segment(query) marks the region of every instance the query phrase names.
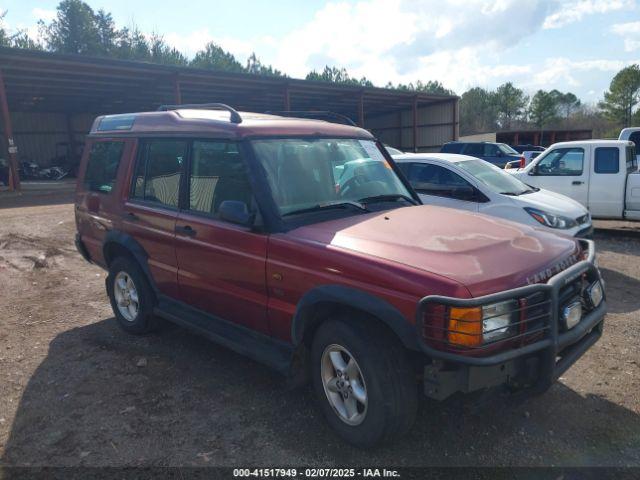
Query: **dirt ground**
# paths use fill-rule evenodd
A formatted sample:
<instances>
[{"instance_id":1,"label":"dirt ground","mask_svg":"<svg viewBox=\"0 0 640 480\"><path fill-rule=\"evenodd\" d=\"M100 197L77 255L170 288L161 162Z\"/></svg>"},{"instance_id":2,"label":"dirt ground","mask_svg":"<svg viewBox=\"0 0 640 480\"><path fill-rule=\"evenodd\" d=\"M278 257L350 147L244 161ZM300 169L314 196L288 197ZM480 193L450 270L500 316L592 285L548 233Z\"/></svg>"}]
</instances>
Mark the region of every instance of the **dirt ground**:
<instances>
[{"instance_id":1,"label":"dirt ground","mask_svg":"<svg viewBox=\"0 0 640 480\"><path fill-rule=\"evenodd\" d=\"M177 327L168 327L158 334L141 337L127 335L117 327L104 292L104 271L83 261L73 247L73 207L59 193L50 198L51 206L39 196L36 207L19 207L23 199L0 199L0 465L44 466L198 466L371 465L422 466L471 465L640 466L640 225L607 222L596 234L599 263L606 279L610 310L603 338L545 395L516 404L500 397L477 409L472 399L455 399L444 404L423 400L417 422L410 435L391 446L367 452L351 448L335 437L317 413L309 390L287 390L281 377L262 366Z\"/></svg>"}]
</instances>

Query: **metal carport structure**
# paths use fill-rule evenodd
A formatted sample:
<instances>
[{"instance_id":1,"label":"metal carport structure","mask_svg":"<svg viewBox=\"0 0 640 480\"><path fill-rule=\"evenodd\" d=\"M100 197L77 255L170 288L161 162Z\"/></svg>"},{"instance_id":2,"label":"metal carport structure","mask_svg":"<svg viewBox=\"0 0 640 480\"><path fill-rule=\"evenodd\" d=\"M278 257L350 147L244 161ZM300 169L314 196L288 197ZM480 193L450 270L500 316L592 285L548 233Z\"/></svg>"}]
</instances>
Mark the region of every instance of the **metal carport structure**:
<instances>
[{"instance_id":1,"label":"metal carport structure","mask_svg":"<svg viewBox=\"0 0 640 480\"><path fill-rule=\"evenodd\" d=\"M458 100L456 96L339 84L317 81L171 66L106 58L6 48L0 48L0 103L4 136L3 152L7 152L13 172L10 176L10 188L19 188L17 169L20 151L38 148L51 151L46 138L66 138L71 146L80 142L94 115L152 110L163 104L222 102L244 111L329 110L352 118L361 126L369 129L386 143L406 151L426 151L436 149L445 142L457 139L459 129Z\"/></svg>"}]
</instances>

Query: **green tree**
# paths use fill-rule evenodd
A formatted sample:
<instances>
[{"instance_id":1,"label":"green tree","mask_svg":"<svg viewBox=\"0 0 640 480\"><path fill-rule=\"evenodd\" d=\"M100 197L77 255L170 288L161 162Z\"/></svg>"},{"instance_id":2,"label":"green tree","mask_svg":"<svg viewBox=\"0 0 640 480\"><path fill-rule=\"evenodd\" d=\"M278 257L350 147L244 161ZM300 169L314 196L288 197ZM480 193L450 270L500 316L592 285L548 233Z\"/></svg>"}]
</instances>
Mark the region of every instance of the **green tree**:
<instances>
[{"instance_id":1,"label":"green tree","mask_svg":"<svg viewBox=\"0 0 640 480\"><path fill-rule=\"evenodd\" d=\"M7 12L5 11L0 13L0 46L36 50L41 50L42 46L31 38L29 36L24 30L20 30L12 34L7 31L2 25Z\"/></svg>"},{"instance_id":2,"label":"green tree","mask_svg":"<svg viewBox=\"0 0 640 480\"><path fill-rule=\"evenodd\" d=\"M255 53L252 53L247 60L247 64L245 70L248 73L257 75L261 75L281 77L284 76L282 72L278 70L273 68L271 65L267 66L263 64L257 57Z\"/></svg>"},{"instance_id":3,"label":"green tree","mask_svg":"<svg viewBox=\"0 0 640 480\"><path fill-rule=\"evenodd\" d=\"M143 33L135 25L130 28L126 27L118 31L116 45L114 52L115 56L122 59L132 60L149 61L151 58L150 48L149 43Z\"/></svg>"},{"instance_id":4,"label":"green tree","mask_svg":"<svg viewBox=\"0 0 640 480\"><path fill-rule=\"evenodd\" d=\"M4 19L8 11L4 11L0 13L0 46L6 47L11 46L11 40L8 34L3 25Z\"/></svg>"},{"instance_id":5,"label":"green tree","mask_svg":"<svg viewBox=\"0 0 640 480\"><path fill-rule=\"evenodd\" d=\"M93 54L100 53L100 36L94 13L89 5L79 0L64 0L58 5L56 18L47 26L42 23L46 44L51 51L62 53Z\"/></svg>"},{"instance_id":6,"label":"green tree","mask_svg":"<svg viewBox=\"0 0 640 480\"><path fill-rule=\"evenodd\" d=\"M419 80L415 84L411 82L408 84L404 84L400 83L395 86L392 82L388 82L385 88L407 91L412 91L424 93L453 95L456 93L451 90L446 88L440 81L432 81L430 80L425 83Z\"/></svg>"},{"instance_id":7,"label":"green tree","mask_svg":"<svg viewBox=\"0 0 640 480\"><path fill-rule=\"evenodd\" d=\"M350 76L345 68L340 68L325 66L324 70L320 73L314 70L310 72L306 75L305 79L309 80L330 82L334 83L372 87L373 83L365 77L358 79Z\"/></svg>"},{"instance_id":8,"label":"green tree","mask_svg":"<svg viewBox=\"0 0 640 480\"><path fill-rule=\"evenodd\" d=\"M163 37L157 34L153 34L150 39L149 44L150 58L150 62L168 65L187 66L189 62L187 58L182 53L166 44Z\"/></svg>"},{"instance_id":9,"label":"green tree","mask_svg":"<svg viewBox=\"0 0 640 480\"><path fill-rule=\"evenodd\" d=\"M609 90L604 95L604 100L599 103L600 108L604 111L606 116L620 126L627 127L631 124L636 106L640 100L640 67L637 63L621 70L615 75L610 84Z\"/></svg>"},{"instance_id":10,"label":"green tree","mask_svg":"<svg viewBox=\"0 0 640 480\"><path fill-rule=\"evenodd\" d=\"M111 55L116 47L118 35L118 31L117 31L111 14L106 12L101 8L94 17L94 21L97 32L97 47L98 53L105 55Z\"/></svg>"},{"instance_id":11,"label":"green tree","mask_svg":"<svg viewBox=\"0 0 640 480\"><path fill-rule=\"evenodd\" d=\"M510 129L514 120L522 117L525 111L529 99L522 90L515 87L510 81L497 88L494 95L499 124L504 129Z\"/></svg>"},{"instance_id":12,"label":"green tree","mask_svg":"<svg viewBox=\"0 0 640 480\"><path fill-rule=\"evenodd\" d=\"M543 132L545 127L546 127L557 118L557 100L552 93L542 90L538 90L531 100L529 107L529 114L530 118L536 127L537 127Z\"/></svg>"},{"instance_id":13,"label":"green tree","mask_svg":"<svg viewBox=\"0 0 640 480\"><path fill-rule=\"evenodd\" d=\"M209 42L204 49L197 52L190 64L193 67L235 72L243 72L244 68L232 54L223 50L221 47L212 42Z\"/></svg>"},{"instance_id":14,"label":"green tree","mask_svg":"<svg viewBox=\"0 0 640 480\"><path fill-rule=\"evenodd\" d=\"M495 101L495 94L492 92L480 87L474 87L463 93L460 99L460 133L463 135L495 131L498 127L497 120L498 116Z\"/></svg>"},{"instance_id":15,"label":"green tree","mask_svg":"<svg viewBox=\"0 0 640 480\"><path fill-rule=\"evenodd\" d=\"M566 120L576 111L581 107L581 102L576 95L570 92L564 93L560 92L557 90L553 90L549 93L554 96L557 106L558 111L558 115L562 117Z\"/></svg>"}]
</instances>

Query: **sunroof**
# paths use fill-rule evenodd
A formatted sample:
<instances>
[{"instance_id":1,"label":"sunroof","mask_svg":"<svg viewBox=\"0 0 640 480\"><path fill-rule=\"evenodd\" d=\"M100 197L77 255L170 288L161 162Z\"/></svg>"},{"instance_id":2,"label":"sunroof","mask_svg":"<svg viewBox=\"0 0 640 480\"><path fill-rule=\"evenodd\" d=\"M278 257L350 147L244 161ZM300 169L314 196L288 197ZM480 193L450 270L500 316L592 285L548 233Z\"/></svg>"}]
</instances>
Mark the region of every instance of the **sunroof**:
<instances>
[{"instance_id":1,"label":"sunroof","mask_svg":"<svg viewBox=\"0 0 640 480\"><path fill-rule=\"evenodd\" d=\"M97 130L100 131L127 130L130 130L132 127L135 119L135 115L110 115L106 116L101 120Z\"/></svg>"}]
</instances>

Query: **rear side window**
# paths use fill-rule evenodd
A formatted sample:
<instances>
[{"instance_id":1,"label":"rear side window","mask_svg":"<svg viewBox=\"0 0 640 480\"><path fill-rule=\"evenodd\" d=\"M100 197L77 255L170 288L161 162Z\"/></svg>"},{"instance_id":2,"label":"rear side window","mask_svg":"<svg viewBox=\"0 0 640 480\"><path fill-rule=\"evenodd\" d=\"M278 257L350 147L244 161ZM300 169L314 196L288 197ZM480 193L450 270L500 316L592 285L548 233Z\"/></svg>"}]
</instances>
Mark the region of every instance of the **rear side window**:
<instances>
[{"instance_id":1,"label":"rear side window","mask_svg":"<svg viewBox=\"0 0 640 480\"><path fill-rule=\"evenodd\" d=\"M222 202L229 200L240 201L251 207L252 194L245 163L242 158L235 143L208 141L195 141L193 145L190 177L189 182L189 210L207 214L216 215Z\"/></svg>"},{"instance_id":2,"label":"rear side window","mask_svg":"<svg viewBox=\"0 0 640 480\"><path fill-rule=\"evenodd\" d=\"M636 155L637 147L635 148L632 146L628 146L626 149L626 165L628 173L633 172L637 170L637 159Z\"/></svg>"},{"instance_id":3,"label":"rear side window","mask_svg":"<svg viewBox=\"0 0 640 480\"><path fill-rule=\"evenodd\" d=\"M84 185L88 190L107 194L111 192L114 186L118 167L124 148L124 142L120 141L102 141L93 144L90 153L84 180Z\"/></svg>"},{"instance_id":4,"label":"rear side window","mask_svg":"<svg viewBox=\"0 0 640 480\"><path fill-rule=\"evenodd\" d=\"M499 149L497 145L489 144L485 144L484 155L485 156L490 156L495 157L493 156L498 156L499 152Z\"/></svg>"},{"instance_id":5,"label":"rear side window","mask_svg":"<svg viewBox=\"0 0 640 480\"><path fill-rule=\"evenodd\" d=\"M464 150L464 154L477 157L481 157L485 156L485 148L484 144L477 143L473 144L467 144L466 148Z\"/></svg>"},{"instance_id":6,"label":"rear side window","mask_svg":"<svg viewBox=\"0 0 640 480\"><path fill-rule=\"evenodd\" d=\"M444 145L443 145L441 149L442 154L443 153L460 153L464 145L465 144L457 143L448 143Z\"/></svg>"},{"instance_id":7,"label":"rear side window","mask_svg":"<svg viewBox=\"0 0 640 480\"><path fill-rule=\"evenodd\" d=\"M471 200L470 196L476 190L468 182L457 174L446 168L437 165L417 163L413 163L409 173L409 179L411 184L417 192L425 194L464 200Z\"/></svg>"},{"instance_id":8,"label":"rear side window","mask_svg":"<svg viewBox=\"0 0 640 480\"><path fill-rule=\"evenodd\" d=\"M595 156L594 169L595 173L604 174L614 174L619 172L619 149L616 147L599 147L595 149Z\"/></svg>"},{"instance_id":9,"label":"rear side window","mask_svg":"<svg viewBox=\"0 0 640 480\"><path fill-rule=\"evenodd\" d=\"M182 171L182 166L186 158L187 142L182 140L164 139L146 141L141 145L132 186L132 198L160 204L167 207L178 208L180 186Z\"/></svg>"}]
</instances>

